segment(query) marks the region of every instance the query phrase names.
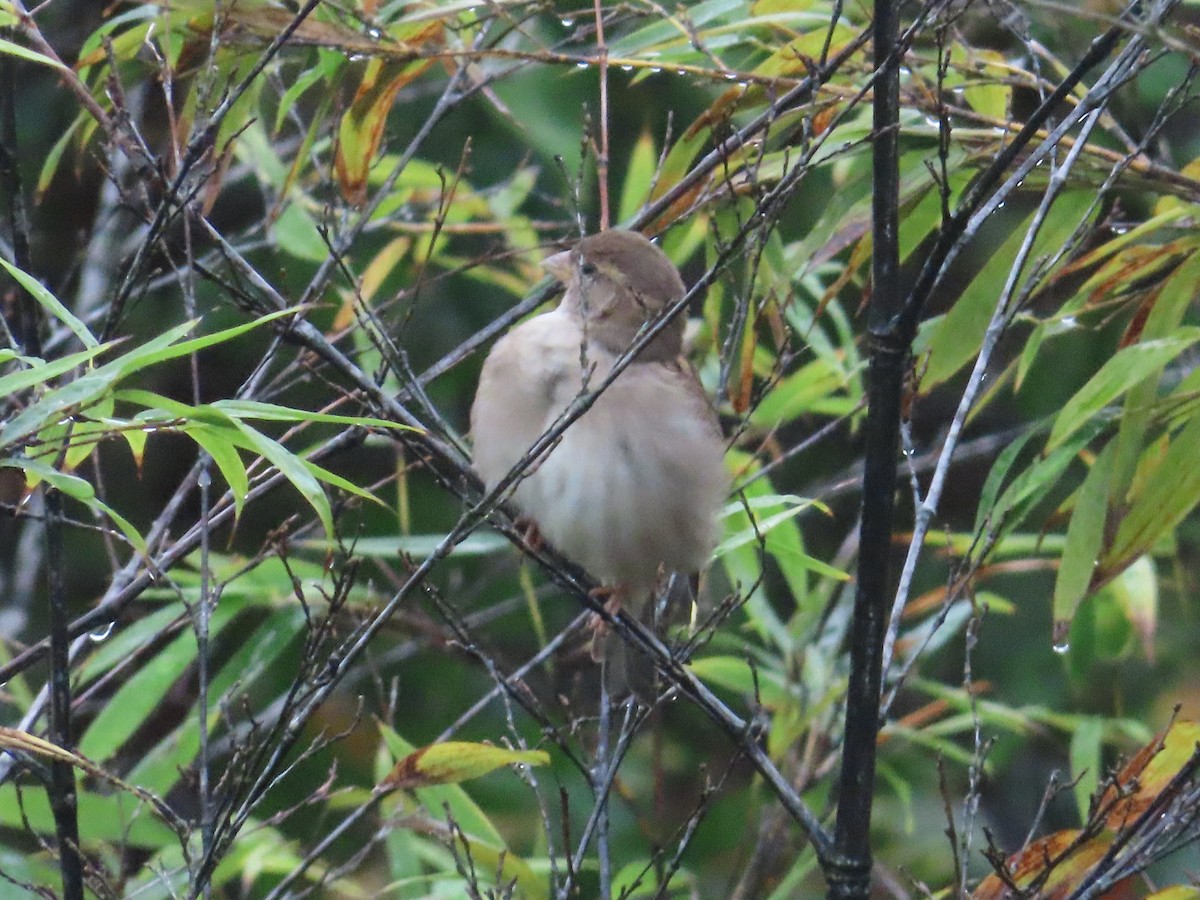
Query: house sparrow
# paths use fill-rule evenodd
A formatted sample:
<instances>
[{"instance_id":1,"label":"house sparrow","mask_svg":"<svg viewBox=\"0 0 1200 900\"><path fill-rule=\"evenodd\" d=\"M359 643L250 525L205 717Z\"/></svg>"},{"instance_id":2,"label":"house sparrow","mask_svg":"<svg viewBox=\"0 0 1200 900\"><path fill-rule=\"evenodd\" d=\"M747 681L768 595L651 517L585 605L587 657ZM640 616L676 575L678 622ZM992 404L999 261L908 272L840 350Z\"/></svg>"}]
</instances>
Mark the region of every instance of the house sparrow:
<instances>
[{"instance_id":1,"label":"house sparrow","mask_svg":"<svg viewBox=\"0 0 1200 900\"><path fill-rule=\"evenodd\" d=\"M720 425L691 367L681 356L685 319L677 315L563 433L559 442L529 467L513 493L513 505L534 523L543 538L601 582L615 605L630 600L638 611L666 574L696 572L706 564L717 539L717 517L729 487ZM544 261L544 268L567 287L558 308L525 321L497 342L484 364L471 414L475 467L490 489L498 483L582 392L602 382L644 326L683 296L686 289L676 268L659 248L638 233L614 230L590 236Z\"/></svg>"}]
</instances>

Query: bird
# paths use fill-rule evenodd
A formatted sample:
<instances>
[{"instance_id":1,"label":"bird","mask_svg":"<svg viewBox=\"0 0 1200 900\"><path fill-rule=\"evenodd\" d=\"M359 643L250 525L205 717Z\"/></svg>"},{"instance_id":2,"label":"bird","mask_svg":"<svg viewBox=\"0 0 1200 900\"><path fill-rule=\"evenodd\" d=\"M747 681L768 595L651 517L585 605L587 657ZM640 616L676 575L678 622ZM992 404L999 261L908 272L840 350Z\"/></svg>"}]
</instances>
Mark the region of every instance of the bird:
<instances>
[{"instance_id":1,"label":"bird","mask_svg":"<svg viewBox=\"0 0 1200 900\"><path fill-rule=\"evenodd\" d=\"M724 461L725 444L717 415L683 352L685 317L676 314L539 458L528 460L530 449L574 402L602 383L643 330L682 298L687 291L677 268L660 248L638 232L614 229L587 236L543 261L542 268L566 287L560 304L519 324L496 342L483 364L470 417L475 469L490 491L524 460L528 462L510 498L521 516L532 523L538 536L587 571L608 595L610 612L629 602L640 616L649 600L674 572L687 575L703 570L717 542L720 514L731 483ZM596 639L616 668L641 665L643 684L646 664L627 654L622 664L620 641L604 641L601 628Z\"/></svg>"}]
</instances>

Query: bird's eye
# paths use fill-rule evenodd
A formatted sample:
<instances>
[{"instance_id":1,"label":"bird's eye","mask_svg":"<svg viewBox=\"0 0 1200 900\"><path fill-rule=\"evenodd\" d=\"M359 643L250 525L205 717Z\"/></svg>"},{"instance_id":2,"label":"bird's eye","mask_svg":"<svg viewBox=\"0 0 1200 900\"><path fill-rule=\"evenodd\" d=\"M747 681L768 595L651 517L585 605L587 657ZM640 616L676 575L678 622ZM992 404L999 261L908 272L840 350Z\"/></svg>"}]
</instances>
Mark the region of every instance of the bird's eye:
<instances>
[{"instance_id":1,"label":"bird's eye","mask_svg":"<svg viewBox=\"0 0 1200 900\"><path fill-rule=\"evenodd\" d=\"M581 263L580 269L581 273L586 276L592 276L597 272L597 268L593 263L587 262Z\"/></svg>"}]
</instances>

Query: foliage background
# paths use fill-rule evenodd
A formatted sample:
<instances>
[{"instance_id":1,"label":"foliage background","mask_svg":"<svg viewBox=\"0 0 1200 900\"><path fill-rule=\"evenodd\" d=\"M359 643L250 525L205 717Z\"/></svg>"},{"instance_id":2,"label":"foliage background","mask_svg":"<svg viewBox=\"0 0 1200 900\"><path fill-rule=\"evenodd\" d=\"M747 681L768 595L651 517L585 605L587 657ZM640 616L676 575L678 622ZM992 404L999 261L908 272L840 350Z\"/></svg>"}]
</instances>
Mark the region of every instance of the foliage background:
<instances>
[{"instance_id":1,"label":"foliage background","mask_svg":"<svg viewBox=\"0 0 1200 900\"><path fill-rule=\"evenodd\" d=\"M1 452L9 469L0 537L5 653L4 724L45 734L47 665L25 653L52 630L51 599L83 619L75 642L72 744L108 774L160 797L178 820L93 773L79 783L86 882L97 895L188 893L209 880L222 896L264 896L312 886L330 896L455 896L515 880L529 896L555 891L801 897L824 890L815 857L734 741L684 695L642 718L606 703L584 645L581 596L546 576L578 578L565 563L514 553L509 519L477 531L462 435L490 324L547 300L536 261L557 242L609 220L657 232L697 293L693 361L722 412L740 484L707 588L718 614L699 629L692 672L761 733L764 750L820 817L832 809L846 672L843 649L855 552L870 245L869 5L810 2L603 3L603 40L592 8L546 3L320 3L280 48L297 3L0 4L6 39L4 142L16 175L6 178L0 256L39 279L69 315L3 281L11 339ZM1076 158L1064 141L963 247L923 314L906 421L906 453L922 495L1024 230L1060 166L1066 188L1046 215L920 559L896 650L904 660L935 620L944 621L904 682L882 730L874 841L878 890L897 897L977 881L988 871L983 828L1008 852L1036 834L1079 825L1103 773L1169 723L1176 703L1195 719L1195 433L1196 129L1192 88L1200 7L1171 3L1160 26L1113 2L908 4L901 143L902 279L910 287L952 208L1054 85L1109 26L1146 41ZM551 766L378 798L370 790L409 749L449 738L548 749ZM57 886L59 855L35 760L8 756L0 801L0 868L15 885ZM1181 882L1197 866L1193 847L1154 869L1157 883ZM82 335L119 344L57 372L41 367L87 346ZM546 647L546 660L506 694L502 679ZM64 521L36 488L40 476L66 495ZM1095 81L1094 72L1050 122L1060 121ZM333 440L317 471L299 460ZM947 807L956 820L957 859L945 835ZM901 521L913 519L913 492L900 492ZM813 95L788 93L808 77L821 83ZM229 332L283 308L296 313ZM588 780L618 762L618 780ZM71 65L69 77L29 51ZM462 834L449 840L445 802ZM895 541L897 571L911 534Z\"/></svg>"}]
</instances>

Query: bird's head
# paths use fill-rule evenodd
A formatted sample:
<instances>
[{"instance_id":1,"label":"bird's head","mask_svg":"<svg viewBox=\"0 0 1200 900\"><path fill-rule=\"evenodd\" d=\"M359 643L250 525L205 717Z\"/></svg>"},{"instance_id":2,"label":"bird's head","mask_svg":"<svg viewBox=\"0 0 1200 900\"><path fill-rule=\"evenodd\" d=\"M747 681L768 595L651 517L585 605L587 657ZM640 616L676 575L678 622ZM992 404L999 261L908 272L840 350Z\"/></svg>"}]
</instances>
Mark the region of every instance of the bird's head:
<instances>
[{"instance_id":1,"label":"bird's head","mask_svg":"<svg viewBox=\"0 0 1200 900\"><path fill-rule=\"evenodd\" d=\"M677 269L658 247L636 232L611 230L584 238L569 249L553 255L544 261L543 268L563 283L567 290L563 302L565 310L584 321L590 338L598 342L611 352L620 353L628 347L645 324L654 320L684 295L686 289ZM643 350L640 359L672 359L681 352L685 318L680 314Z\"/></svg>"}]
</instances>

